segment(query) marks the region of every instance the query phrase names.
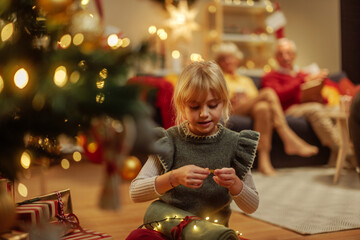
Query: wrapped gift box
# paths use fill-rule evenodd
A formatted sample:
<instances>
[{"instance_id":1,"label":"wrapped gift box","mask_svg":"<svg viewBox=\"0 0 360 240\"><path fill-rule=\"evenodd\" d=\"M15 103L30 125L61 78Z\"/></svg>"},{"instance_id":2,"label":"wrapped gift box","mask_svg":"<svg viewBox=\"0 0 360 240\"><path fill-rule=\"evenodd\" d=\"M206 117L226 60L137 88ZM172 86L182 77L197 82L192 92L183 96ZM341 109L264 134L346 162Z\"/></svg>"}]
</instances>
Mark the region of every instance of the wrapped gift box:
<instances>
[{"instance_id":1,"label":"wrapped gift box","mask_svg":"<svg viewBox=\"0 0 360 240\"><path fill-rule=\"evenodd\" d=\"M98 240L102 239L111 240L113 239L113 237L107 234L98 232L96 231L85 229L81 229L83 230L76 229L78 230L75 230L71 233L61 238L61 240Z\"/></svg>"},{"instance_id":2,"label":"wrapped gift box","mask_svg":"<svg viewBox=\"0 0 360 240\"><path fill-rule=\"evenodd\" d=\"M29 223L33 225L39 224L42 221L49 221L55 217L58 213L58 201L56 200L49 200L45 201L38 201L33 203L25 204L16 207L16 213L18 217L18 221L20 224L23 223Z\"/></svg>"},{"instance_id":3,"label":"wrapped gift box","mask_svg":"<svg viewBox=\"0 0 360 240\"><path fill-rule=\"evenodd\" d=\"M43 222L41 221L48 222L58 221L57 217L56 217L59 213L59 211L63 211L64 214L72 213L72 207L70 194L70 190L66 189L58 192L52 193L34 198L18 203L17 204L16 210L18 221L18 226L24 225L24 224L33 226ZM59 195L61 197L62 207L59 206Z\"/></svg>"}]
</instances>

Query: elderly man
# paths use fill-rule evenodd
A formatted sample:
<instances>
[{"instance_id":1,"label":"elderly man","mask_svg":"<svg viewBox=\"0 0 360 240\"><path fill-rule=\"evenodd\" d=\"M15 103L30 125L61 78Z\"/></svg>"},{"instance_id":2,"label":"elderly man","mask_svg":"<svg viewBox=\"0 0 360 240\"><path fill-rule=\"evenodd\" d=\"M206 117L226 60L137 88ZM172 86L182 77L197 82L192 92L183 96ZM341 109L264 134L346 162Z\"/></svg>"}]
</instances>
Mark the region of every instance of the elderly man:
<instances>
[{"instance_id":1,"label":"elderly man","mask_svg":"<svg viewBox=\"0 0 360 240\"><path fill-rule=\"evenodd\" d=\"M232 115L243 115L252 117L254 121L254 130L259 131L261 136L258 147L258 170L265 175L274 175L276 172L271 163L270 154L271 149L272 133L275 129L284 144L284 151L289 155L297 155L305 157L309 157L318 154L318 147L309 144L299 137L288 125L277 95L272 89L268 88L258 90L253 81L248 77L240 75L237 72L243 57L242 53L234 43L223 43L218 46L215 59L223 71L225 79L227 83L231 98L232 110Z\"/></svg>"},{"instance_id":2,"label":"elderly man","mask_svg":"<svg viewBox=\"0 0 360 240\"><path fill-rule=\"evenodd\" d=\"M334 123L327 113L328 109L325 104L321 96L320 92L324 79L327 78L328 71L324 69L315 74L309 74L302 71L295 67L294 63L296 56L296 47L294 42L285 38L278 40L275 56L279 66L279 68L270 72L262 77L262 87L273 88L278 95L286 115L298 116L303 116L309 121L322 144L328 147L332 150L332 156L336 156L339 142L339 137ZM333 159L335 160L335 158L331 157L329 164L334 164ZM312 91L312 95L306 94Z\"/></svg>"}]
</instances>

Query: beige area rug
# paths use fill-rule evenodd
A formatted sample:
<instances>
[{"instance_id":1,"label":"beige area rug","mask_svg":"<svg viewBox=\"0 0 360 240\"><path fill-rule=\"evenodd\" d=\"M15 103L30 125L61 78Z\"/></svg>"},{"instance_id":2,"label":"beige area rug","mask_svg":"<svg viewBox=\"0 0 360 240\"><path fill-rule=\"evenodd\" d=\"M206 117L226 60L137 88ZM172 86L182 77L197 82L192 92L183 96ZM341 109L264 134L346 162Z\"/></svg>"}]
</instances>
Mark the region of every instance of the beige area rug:
<instances>
[{"instance_id":1,"label":"beige area rug","mask_svg":"<svg viewBox=\"0 0 360 240\"><path fill-rule=\"evenodd\" d=\"M355 170L344 170L341 175L338 184L333 184L334 168L294 168L290 169L279 169L278 175L271 177L267 177L253 171L254 180L260 196L260 204L258 210L249 216L303 234L314 234L360 228L360 179ZM243 212L234 204L231 205L233 211Z\"/></svg>"}]
</instances>

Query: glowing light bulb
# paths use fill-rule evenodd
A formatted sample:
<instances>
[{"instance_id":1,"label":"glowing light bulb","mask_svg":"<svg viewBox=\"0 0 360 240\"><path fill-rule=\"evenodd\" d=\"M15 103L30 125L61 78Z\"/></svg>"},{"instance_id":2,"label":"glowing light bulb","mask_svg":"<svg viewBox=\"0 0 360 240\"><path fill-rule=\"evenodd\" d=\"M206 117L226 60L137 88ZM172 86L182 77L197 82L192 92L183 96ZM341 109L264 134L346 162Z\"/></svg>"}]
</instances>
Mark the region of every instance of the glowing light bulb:
<instances>
[{"instance_id":1,"label":"glowing light bulb","mask_svg":"<svg viewBox=\"0 0 360 240\"><path fill-rule=\"evenodd\" d=\"M104 88L105 84L105 81L103 79L99 79L101 80L96 81L96 85L98 89L100 89Z\"/></svg>"},{"instance_id":2,"label":"glowing light bulb","mask_svg":"<svg viewBox=\"0 0 360 240\"><path fill-rule=\"evenodd\" d=\"M117 35L116 34L112 34L108 36L107 40L107 44L112 48L114 48L118 46L119 39Z\"/></svg>"},{"instance_id":3,"label":"glowing light bulb","mask_svg":"<svg viewBox=\"0 0 360 240\"><path fill-rule=\"evenodd\" d=\"M76 46L78 46L82 44L84 40L84 35L81 33L77 33L73 38L73 44Z\"/></svg>"},{"instance_id":4,"label":"glowing light bulb","mask_svg":"<svg viewBox=\"0 0 360 240\"><path fill-rule=\"evenodd\" d=\"M208 8L208 11L211 13L216 13L217 9L216 6L212 5L211 4Z\"/></svg>"},{"instance_id":5,"label":"glowing light bulb","mask_svg":"<svg viewBox=\"0 0 360 240\"><path fill-rule=\"evenodd\" d=\"M180 52L177 50L173 50L172 53L172 57L175 59L179 59L180 57Z\"/></svg>"},{"instance_id":6,"label":"glowing light bulb","mask_svg":"<svg viewBox=\"0 0 360 240\"><path fill-rule=\"evenodd\" d=\"M78 82L80 78L80 73L77 71L75 71L71 73L70 78L69 77L70 82L74 84Z\"/></svg>"},{"instance_id":7,"label":"glowing light bulb","mask_svg":"<svg viewBox=\"0 0 360 240\"><path fill-rule=\"evenodd\" d=\"M126 38L122 39L122 45L120 45L124 48L130 45L131 42L129 38Z\"/></svg>"},{"instance_id":8,"label":"glowing light bulb","mask_svg":"<svg viewBox=\"0 0 360 240\"><path fill-rule=\"evenodd\" d=\"M71 43L72 39L70 34L66 34L61 37L59 42L58 43L61 48L65 49L69 47Z\"/></svg>"},{"instance_id":9,"label":"glowing light bulb","mask_svg":"<svg viewBox=\"0 0 360 240\"><path fill-rule=\"evenodd\" d=\"M250 60L246 62L246 66L248 69L252 69L255 68L255 63L252 61Z\"/></svg>"},{"instance_id":10,"label":"glowing light bulb","mask_svg":"<svg viewBox=\"0 0 360 240\"><path fill-rule=\"evenodd\" d=\"M97 143L93 142L92 142L88 144L87 148L90 153L95 153L95 151L96 151L98 147Z\"/></svg>"},{"instance_id":11,"label":"glowing light bulb","mask_svg":"<svg viewBox=\"0 0 360 240\"><path fill-rule=\"evenodd\" d=\"M28 169L30 167L31 163L31 158L30 154L26 151L24 151L21 156L20 161L21 165L24 169Z\"/></svg>"},{"instance_id":12,"label":"glowing light bulb","mask_svg":"<svg viewBox=\"0 0 360 240\"><path fill-rule=\"evenodd\" d=\"M267 64L266 64L263 69L265 71L263 72L269 73L271 70L271 66Z\"/></svg>"},{"instance_id":13,"label":"glowing light bulb","mask_svg":"<svg viewBox=\"0 0 360 240\"><path fill-rule=\"evenodd\" d=\"M194 230L197 230L197 226L195 224L193 227Z\"/></svg>"},{"instance_id":14,"label":"glowing light bulb","mask_svg":"<svg viewBox=\"0 0 360 240\"><path fill-rule=\"evenodd\" d=\"M74 161L78 162L81 161L82 157L80 152L76 151L73 153L73 157Z\"/></svg>"},{"instance_id":15,"label":"glowing light bulb","mask_svg":"<svg viewBox=\"0 0 360 240\"><path fill-rule=\"evenodd\" d=\"M81 0L81 5L83 6L87 6L89 4L89 0Z\"/></svg>"},{"instance_id":16,"label":"glowing light bulb","mask_svg":"<svg viewBox=\"0 0 360 240\"><path fill-rule=\"evenodd\" d=\"M54 75L54 82L58 87L62 87L66 85L68 79L67 72L66 68L64 66L60 66L56 68Z\"/></svg>"},{"instance_id":17,"label":"glowing light bulb","mask_svg":"<svg viewBox=\"0 0 360 240\"><path fill-rule=\"evenodd\" d=\"M152 26L154 25L150 26L148 29L148 31L150 34L154 34L158 31L157 30L156 26Z\"/></svg>"},{"instance_id":18,"label":"glowing light bulb","mask_svg":"<svg viewBox=\"0 0 360 240\"><path fill-rule=\"evenodd\" d=\"M27 188L24 184L20 183L18 185L18 193L23 197L27 197L28 193L28 189Z\"/></svg>"},{"instance_id":19,"label":"glowing light bulb","mask_svg":"<svg viewBox=\"0 0 360 240\"><path fill-rule=\"evenodd\" d=\"M269 26L267 26L266 29L266 31L270 34L274 32L273 28Z\"/></svg>"},{"instance_id":20,"label":"glowing light bulb","mask_svg":"<svg viewBox=\"0 0 360 240\"><path fill-rule=\"evenodd\" d=\"M162 40L166 40L168 36L168 34L164 31L165 32L161 32L159 35L159 38Z\"/></svg>"},{"instance_id":21,"label":"glowing light bulb","mask_svg":"<svg viewBox=\"0 0 360 240\"><path fill-rule=\"evenodd\" d=\"M99 73L100 78L105 79L108 77L108 70L105 68L103 68Z\"/></svg>"},{"instance_id":22,"label":"glowing light bulb","mask_svg":"<svg viewBox=\"0 0 360 240\"><path fill-rule=\"evenodd\" d=\"M196 53L192 53L190 56L191 61L195 62L199 62L204 60L203 59L201 55Z\"/></svg>"},{"instance_id":23,"label":"glowing light bulb","mask_svg":"<svg viewBox=\"0 0 360 240\"><path fill-rule=\"evenodd\" d=\"M64 159L61 160L61 165L63 169L69 169L70 168L70 164L69 160L64 158Z\"/></svg>"},{"instance_id":24,"label":"glowing light bulb","mask_svg":"<svg viewBox=\"0 0 360 240\"><path fill-rule=\"evenodd\" d=\"M4 87L4 81L1 75L0 76L0 93L1 93Z\"/></svg>"},{"instance_id":25,"label":"glowing light bulb","mask_svg":"<svg viewBox=\"0 0 360 240\"><path fill-rule=\"evenodd\" d=\"M101 104L102 103L104 102L105 98L105 94L104 93L100 93L96 95L96 102Z\"/></svg>"},{"instance_id":26,"label":"glowing light bulb","mask_svg":"<svg viewBox=\"0 0 360 240\"><path fill-rule=\"evenodd\" d=\"M247 0L247 4L250 6L253 6L254 5L254 1L252 0Z\"/></svg>"},{"instance_id":27,"label":"glowing light bulb","mask_svg":"<svg viewBox=\"0 0 360 240\"><path fill-rule=\"evenodd\" d=\"M204 219L208 220L211 218L207 217Z\"/></svg>"},{"instance_id":28,"label":"glowing light bulb","mask_svg":"<svg viewBox=\"0 0 360 240\"><path fill-rule=\"evenodd\" d=\"M216 219L213 221L216 223L218 223L218 220Z\"/></svg>"},{"instance_id":29,"label":"glowing light bulb","mask_svg":"<svg viewBox=\"0 0 360 240\"><path fill-rule=\"evenodd\" d=\"M27 71L23 68L21 68L15 73L14 78L14 82L17 87L21 89L23 89L27 84L29 80L29 77Z\"/></svg>"},{"instance_id":30,"label":"glowing light bulb","mask_svg":"<svg viewBox=\"0 0 360 240\"><path fill-rule=\"evenodd\" d=\"M235 0L233 1L235 5L240 5L241 4L241 0Z\"/></svg>"},{"instance_id":31,"label":"glowing light bulb","mask_svg":"<svg viewBox=\"0 0 360 240\"><path fill-rule=\"evenodd\" d=\"M274 11L274 10L273 6L269 4L269 5L266 6L266 11L270 13Z\"/></svg>"},{"instance_id":32,"label":"glowing light bulb","mask_svg":"<svg viewBox=\"0 0 360 240\"><path fill-rule=\"evenodd\" d=\"M162 33L166 31L162 28L159 28L157 31L157 35L160 35Z\"/></svg>"},{"instance_id":33,"label":"glowing light bulb","mask_svg":"<svg viewBox=\"0 0 360 240\"><path fill-rule=\"evenodd\" d=\"M6 41L9 40L12 36L14 32L14 24L12 23L7 23L9 24L5 25L1 31L1 39L2 41Z\"/></svg>"}]
</instances>

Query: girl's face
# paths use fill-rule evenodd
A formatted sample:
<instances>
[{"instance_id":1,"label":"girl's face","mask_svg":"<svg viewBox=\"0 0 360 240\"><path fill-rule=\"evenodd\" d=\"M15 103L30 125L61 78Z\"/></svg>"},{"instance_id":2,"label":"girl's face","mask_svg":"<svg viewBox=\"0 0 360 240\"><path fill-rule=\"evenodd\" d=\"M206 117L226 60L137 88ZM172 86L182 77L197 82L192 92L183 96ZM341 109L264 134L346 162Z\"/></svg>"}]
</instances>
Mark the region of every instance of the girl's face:
<instances>
[{"instance_id":1,"label":"girl's face","mask_svg":"<svg viewBox=\"0 0 360 240\"><path fill-rule=\"evenodd\" d=\"M210 91L207 96L205 100L202 100L200 95L197 99L186 104L184 111L185 118L189 121L189 128L191 132L197 135L204 136L214 135L217 131L217 124L222 116L223 104L221 100L214 97L211 91Z\"/></svg>"}]
</instances>

